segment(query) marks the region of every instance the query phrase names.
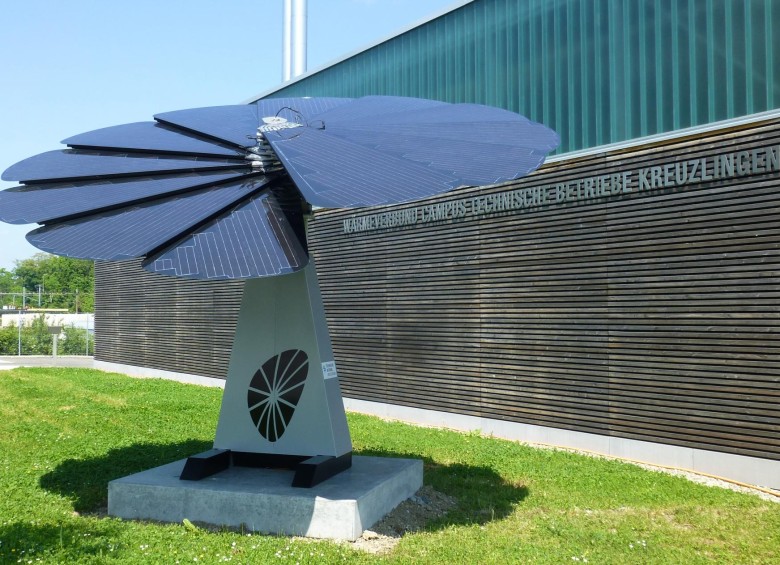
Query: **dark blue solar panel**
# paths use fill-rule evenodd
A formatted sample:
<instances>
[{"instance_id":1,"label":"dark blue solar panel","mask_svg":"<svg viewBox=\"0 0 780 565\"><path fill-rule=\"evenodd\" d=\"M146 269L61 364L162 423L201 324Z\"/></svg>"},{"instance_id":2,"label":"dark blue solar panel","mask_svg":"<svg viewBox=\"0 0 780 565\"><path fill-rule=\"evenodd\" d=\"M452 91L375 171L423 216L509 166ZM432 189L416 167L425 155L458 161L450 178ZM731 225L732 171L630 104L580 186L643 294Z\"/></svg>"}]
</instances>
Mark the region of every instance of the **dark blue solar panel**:
<instances>
[{"instance_id":1,"label":"dark blue solar panel","mask_svg":"<svg viewBox=\"0 0 780 565\"><path fill-rule=\"evenodd\" d=\"M369 206L417 199L457 187L457 180L452 174L442 173L413 162L405 160L331 136L324 135L319 131L300 127L301 132L290 139L285 140L269 133L268 139L298 188L308 202L316 206L329 207Z\"/></svg>"},{"instance_id":2,"label":"dark blue solar panel","mask_svg":"<svg viewBox=\"0 0 780 565\"><path fill-rule=\"evenodd\" d=\"M391 128L391 135L371 129L351 129L332 127L327 129L327 134L404 159L424 164L433 169L453 174L458 180L459 185L484 185L519 178L538 168L543 162L549 150L544 145L551 140L544 137L550 130L543 128L541 136L517 135L516 126L504 136L497 130L495 137L478 137L482 127L479 123L473 128L475 137L468 137L468 133L448 126L442 136L435 136L436 131L424 132L415 132L413 127L399 126Z\"/></svg>"},{"instance_id":3,"label":"dark blue solar panel","mask_svg":"<svg viewBox=\"0 0 780 565\"><path fill-rule=\"evenodd\" d=\"M229 279L284 274L305 266L307 259L299 200L281 175L274 193L263 190L270 180L255 176L262 168L253 168L245 158L256 144L257 128L277 116L299 125L271 124L264 135L303 196L311 204L326 207L346 207L388 204L424 198L463 185L491 184L524 176L538 167L559 142L557 133L514 113L484 106L395 97L367 97L356 100L336 98L286 98L262 100L250 105L212 107L164 113L154 117L159 121L130 124L85 133L64 140L77 148L41 154L11 166L1 178L32 184L0 193L0 219L13 223L38 222L47 225L30 233L27 239L43 250L76 257L114 260L158 253L144 264L148 270L197 279ZM261 146L255 164L270 163ZM252 183L249 177L266 179Z\"/></svg>"},{"instance_id":4,"label":"dark blue solar panel","mask_svg":"<svg viewBox=\"0 0 780 565\"><path fill-rule=\"evenodd\" d=\"M119 260L142 256L159 247L186 234L197 225L251 194L269 182L264 176L245 182L237 182L151 203L144 204L65 222L51 224L28 233L27 239L33 245L44 251L71 257L110 260Z\"/></svg>"},{"instance_id":5,"label":"dark blue solar panel","mask_svg":"<svg viewBox=\"0 0 780 565\"><path fill-rule=\"evenodd\" d=\"M277 115L293 122L301 120L305 123L314 116L348 103L352 99L338 98L278 98L259 101L250 105L218 106L176 111L155 115L155 119L161 122L244 147L250 147L256 144L254 137L263 117L273 117Z\"/></svg>"},{"instance_id":6,"label":"dark blue solar panel","mask_svg":"<svg viewBox=\"0 0 780 565\"><path fill-rule=\"evenodd\" d=\"M509 111L475 104L452 104L415 98L373 96L354 100L345 99L283 98L257 101L251 111L241 106L206 108L163 114L157 117L212 136L247 145L263 117L279 115L289 121L311 126L266 132L266 137L303 194L312 204L331 207L387 204L422 198L463 185L485 185L524 176L541 165L547 153L558 145L558 135L547 128Z\"/></svg>"},{"instance_id":7,"label":"dark blue solar panel","mask_svg":"<svg viewBox=\"0 0 780 565\"><path fill-rule=\"evenodd\" d=\"M339 207L387 204L426 197L464 185L483 185L519 178L540 167L549 151L558 146L559 138L555 132L514 113L499 109L470 104L455 105L425 100L391 97L366 97L317 115L325 128L287 129L267 133L266 137L307 200L315 205Z\"/></svg>"},{"instance_id":8,"label":"dark blue solar panel","mask_svg":"<svg viewBox=\"0 0 780 565\"><path fill-rule=\"evenodd\" d=\"M423 144L430 144L434 139L445 145L450 142L459 141L466 141L473 144L488 144L534 148L539 150L548 151L555 147L559 139L555 133L543 126L530 122L461 122L463 123L390 124L348 125L332 124L325 130L331 135L337 135L351 141L375 145L402 142L409 138L410 146L414 147L416 138Z\"/></svg>"},{"instance_id":9,"label":"dark blue solar panel","mask_svg":"<svg viewBox=\"0 0 780 565\"><path fill-rule=\"evenodd\" d=\"M144 266L147 271L192 279L220 280L272 276L291 273L304 267L308 261L308 256L303 245L285 216L278 202L272 194L265 192L242 203L219 218L210 222L164 251L145 260Z\"/></svg>"},{"instance_id":10,"label":"dark blue solar panel","mask_svg":"<svg viewBox=\"0 0 780 565\"><path fill-rule=\"evenodd\" d=\"M232 105L173 111L155 115L155 120L234 144L241 147L254 146L256 142L248 136L256 135L259 120L257 107L253 105Z\"/></svg>"},{"instance_id":11,"label":"dark blue solar panel","mask_svg":"<svg viewBox=\"0 0 780 565\"><path fill-rule=\"evenodd\" d=\"M46 182L117 177L130 175L187 172L199 170L211 170L235 168L237 162L225 159L207 159L199 157L184 159L95 154L74 150L60 150L39 154L12 165L2 175L3 180L27 182Z\"/></svg>"},{"instance_id":12,"label":"dark blue solar panel","mask_svg":"<svg viewBox=\"0 0 780 565\"><path fill-rule=\"evenodd\" d=\"M124 150L209 156L243 157L244 153L237 148L230 148L196 138L183 132L177 132L154 122L139 122L105 128L77 135L64 140L63 143L72 147L87 148L103 148L115 150Z\"/></svg>"},{"instance_id":13,"label":"dark blue solar panel","mask_svg":"<svg viewBox=\"0 0 780 565\"><path fill-rule=\"evenodd\" d=\"M157 176L109 181L95 181L77 184L53 183L40 186L35 185L16 188L0 192L0 220L12 224L37 223L89 213L95 210L167 195L171 193L199 188L246 175L243 171L191 173L173 177L161 177Z\"/></svg>"}]
</instances>

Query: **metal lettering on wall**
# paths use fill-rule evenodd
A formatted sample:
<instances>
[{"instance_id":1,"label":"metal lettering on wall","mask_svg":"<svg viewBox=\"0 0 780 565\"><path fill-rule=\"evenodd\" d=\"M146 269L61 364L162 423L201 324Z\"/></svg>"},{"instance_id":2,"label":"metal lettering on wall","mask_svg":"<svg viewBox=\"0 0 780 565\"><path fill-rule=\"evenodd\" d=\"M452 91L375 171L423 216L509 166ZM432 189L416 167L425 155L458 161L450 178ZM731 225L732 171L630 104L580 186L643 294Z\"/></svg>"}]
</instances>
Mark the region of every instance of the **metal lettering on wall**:
<instances>
[{"instance_id":1,"label":"metal lettering on wall","mask_svg":"<svg viewBox=\"0 0 780 565\"><path fill-rule=\"evenodd\" d=\"M393 229L439 221L503 212L528 210L578 201L689 185L702 182L776 172L780 170L780 144L744 151L725 153L609 174L589 177L561 183L530 187L381 213L351 216L343 221L343 233L348 234Z\"/></svg>"}]
</instances>

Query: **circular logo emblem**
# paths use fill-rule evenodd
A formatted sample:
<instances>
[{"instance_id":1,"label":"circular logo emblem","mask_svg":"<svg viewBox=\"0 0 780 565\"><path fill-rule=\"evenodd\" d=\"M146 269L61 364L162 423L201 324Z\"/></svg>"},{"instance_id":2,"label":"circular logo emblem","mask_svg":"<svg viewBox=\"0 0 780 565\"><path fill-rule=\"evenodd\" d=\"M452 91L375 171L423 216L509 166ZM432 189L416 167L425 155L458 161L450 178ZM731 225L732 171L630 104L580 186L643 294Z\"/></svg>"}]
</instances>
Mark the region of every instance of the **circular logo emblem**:
<instances>
[{"instance_id":1,"label":"circular logo emblem","mask_svg":"<svg viewBox=\"0 0 780 565\"><path fill-rule=\"evenodd\" d=\"M259 126L257 130L259 134L293 128L303 127L303 124L295 122L289 122L286 118L278 116L274 116L270 117L263 117L262 120L263 124Z\"/></svg>"},{"instance_id":2,"label":"circular logo emblem","mask_svg":"<svg viewBox=\"0 0 780 565\"><path fill-rule=\"evenodd\" d=\"M281 438L293 416L303 390L308 372L308 356L304 351L291 349L274 356L267 360L254 375L249 386L247 398L250 416L259 433L270 442L274 442Z\"/></svg>"}]
</instances>

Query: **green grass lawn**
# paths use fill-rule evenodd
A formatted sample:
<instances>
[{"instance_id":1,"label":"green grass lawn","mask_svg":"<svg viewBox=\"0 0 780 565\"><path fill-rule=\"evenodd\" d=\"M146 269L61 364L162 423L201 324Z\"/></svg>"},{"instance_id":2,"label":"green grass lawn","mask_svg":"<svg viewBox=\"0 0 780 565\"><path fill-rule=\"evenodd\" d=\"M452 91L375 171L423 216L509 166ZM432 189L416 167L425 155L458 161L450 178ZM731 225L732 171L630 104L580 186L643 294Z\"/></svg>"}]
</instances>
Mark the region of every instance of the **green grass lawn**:
<instances>
[{"instance_id":1,"label":"green grass lawn","mask_svg":"<svg viewBox=\"0 0 780 565\"><path fill-rule=\"evenodd\" d=\"M708 563L780 563L780 505L749 495L701 485L615 461L590 458L566 452L536 449L507 441L386 422L350 413L349 421L356 453L424 458L426 484L459 500L456 508L423 532L405 535L391 554L376 556L355 550L349 544L190 529L182 525L127 522L101 516L98 510L106 505L107 481L211 448L222 391L160 380L141 380L89 370L63 369L19 369L0 372L0 563L384 563Z\"/></svg>"}]
</instances>

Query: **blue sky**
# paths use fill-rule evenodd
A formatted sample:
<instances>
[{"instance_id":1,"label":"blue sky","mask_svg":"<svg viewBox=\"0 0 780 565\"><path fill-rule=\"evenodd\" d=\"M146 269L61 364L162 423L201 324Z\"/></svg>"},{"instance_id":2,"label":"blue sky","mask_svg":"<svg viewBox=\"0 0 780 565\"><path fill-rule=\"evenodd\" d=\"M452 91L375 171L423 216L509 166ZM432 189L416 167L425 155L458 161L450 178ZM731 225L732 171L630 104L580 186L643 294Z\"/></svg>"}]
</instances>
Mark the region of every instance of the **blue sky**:
<instances>
[{"instance_id":1,"label":"blue sky","mask_svg":"<svg viewBox=\"0 0 780 565\"><path fill-rule=\"evenodd\" d=\"M0 170L34 154L63 147L59 142L72 135L111 125L151 119L154 113L184 108L239 103L281 83L282 20L283 0L133 0L125 3L94 0L27 0L2 5L2 46L0 60L3 86L0 90ZM313 69L373 43L460 2L456 0L308 0L308 69ZM0 223L0 268L12 269L15 260L24 259L37 252L23 237L36 225L16 226ZM0 190L15 184L0 181Z\"/></svg>"}]
</instances>

